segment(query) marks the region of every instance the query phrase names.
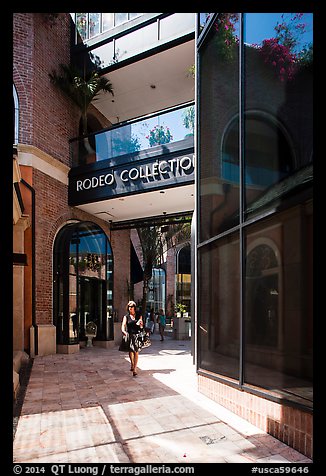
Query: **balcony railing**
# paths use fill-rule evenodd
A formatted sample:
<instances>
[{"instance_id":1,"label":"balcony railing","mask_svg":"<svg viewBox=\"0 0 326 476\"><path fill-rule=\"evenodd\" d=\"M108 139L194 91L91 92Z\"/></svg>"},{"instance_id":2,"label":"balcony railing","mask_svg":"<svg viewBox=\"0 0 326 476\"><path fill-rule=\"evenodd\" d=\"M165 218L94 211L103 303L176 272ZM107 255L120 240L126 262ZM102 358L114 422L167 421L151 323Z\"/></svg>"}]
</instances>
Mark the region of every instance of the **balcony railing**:
<instances>
[{"instance_id":1,"label":"balcony railing","mask_svg":"<svg viewBox=\"0 0 326 476\"><path fill-rule=\"evenodd\" d=\"M96 29L96 33L85 24L84 27L85 31L82 37L77 33L78 29L76 27L76 34L79 39L78 43L73 50L73 62L80 67L86 62L100 69L114 68L122 62L131 60L134 56L146 54L148 52L169 43L188 36L194 37L195 29L195 13L163 13L159 14L147 13L143 14L128 14L131 15L140 15L110 29L102 25L102 29ZM86 21L86 17L77 17L77 27L80 28L80 20ZM89 16L99 15L101 14L89 13ZM87 53L85 56L85 45Z\"/></svg>"},{"instance_id":2,"label":"balcony railing","mask_svg":"<svg viewBox=\"0 0 326 476\"><path fill-rule=\"evenodd\" d=\"M154 115L149 115L140 119L126 122L113 126L109 129L83 137L72 139L71 144L72 163L73 167L110 159L116 164L128 160L137 160L137 156L152 155L158 155L166 152L185 149L193 146L195 110L193 102L173 109L166 110ZM129 154L129 158L125 157Z\"/></svg>"}]
</instances>

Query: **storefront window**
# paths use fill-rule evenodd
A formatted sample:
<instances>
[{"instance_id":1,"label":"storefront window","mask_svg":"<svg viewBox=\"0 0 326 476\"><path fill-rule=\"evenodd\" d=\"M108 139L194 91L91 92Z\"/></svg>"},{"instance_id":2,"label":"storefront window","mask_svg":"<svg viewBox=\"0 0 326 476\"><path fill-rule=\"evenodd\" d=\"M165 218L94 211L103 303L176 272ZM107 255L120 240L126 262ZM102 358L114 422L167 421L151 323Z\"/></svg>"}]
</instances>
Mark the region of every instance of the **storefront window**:
<instances>
[{"instance_id":1,"label":"storefront window","mask_svg":"<svg viewBox=\"0 0 326 476\"><path fill-rule=\"evenodd\" d=\"M200 126L200 154L198 162L199 173L200 238L202 242L239 223L239 186L229 181L227 177L223 176L222 169L223 156L221 144L227 126L239 112L239 104L238 97L239 85L238 81L239 73L239 16L235 14L219 14L202 49L199 65L200 96L199 100L200 104L199 120ZM237 123L233 123L233 143L237 135Z\"/></svg>"},{"instance_id":2,"label":"storefront window","mask_svg":"<svg viewBox=\"0 0 326 476\"><path fill-rule=\"evenodd\" d=\"M166 286L166 274L164 269L158 268L153 268L152 277L149 281L149 289L148 294L147 305L148 311L153 308L156 313L161 309L165 310Z\"/></svg>"},{"instance_id":3,"label":"storefront window","mask_svg":"<svg viewBox=\"0 0 326 476\"><path fill-rule=\"evenodd\" d=\"M197 182L199 200L197 261L198 265L198 341L199 371L209 371L243 388L262 392L266 395L308 406L312 406L312 294L313 268L312 264L313 232L312 228L313 206L312 195L313 173L313 119L312 115L313 15L309 13L249 13L245 14L212 14L209 30L198 44L199 86Z\"/></svg>"},{"instance_id":4,"label":"storefront window","mask_svg":"<svg viewBox=\"0 0 326 476\"><path fill-rule=\"evenodd\" d=\"M199 366L204 369L236 379L239 378L240 325L239 311L240 271L239 246L239 235L235 234L199 250L199 262L198 277L200 275L198 295L198 312L200 316L199 333Z\"/></svg>"},{"instance_id":5,"label":"storefront window","mask_svg":"<svg viewBox=\"0 0 326 476\"><path fill-rule=\"evenodd\" d=\"M54 260L54 321L57 328L57 344L74 344L86 339L85 329L88 322L93 321L97 327L96 340L111 340L113 336L112 293L113 284L112 255L110 244L105 234L97 225L90 223L69 224L60 231L55 241Z\"/></svg>"},{"instance_id":6,"label":"storefront window","mask_svg":"<svg viewBox=\"0 0 326 476\"><path fill-rule=\"evenodd\" d=\"M291 394L294 399L308 402L312 400L312 291L313 287L312 270L312 250L304 245L312 241L312 202L308 201L298 206L279 214L274 217L246 228L246 275L245 282L246 296L245 367L245 383L265 388L278 395Z\"/></svg>"},{"instance_id":7,"label":"storefront window","mask_svg":"<svg viewBox=\"0 0 326 476\"><path fill-rule=\"evenodd\" d=\"M191 249L190 245L186 245L181 248L177 254L176 271L176 303L185 306L187 312L189 317L191 314Z\"/></svg>"},{"instance_id":8,"label":"storefront window","mask_svg":"<svg viewBox=\"0 0 326 476\"><path fill-rule=\"evenodd\" d=\"M275 207L275 202L279 203L284 200L283 189L289 186L290 177L302 170L311 162L313 129L312 112L312 58L313 30L312 13L252 13L244 15L244 99L245 103L244 130L244 147L245 201L249 219L254 214Z\"/></svg>"}]
</instances>

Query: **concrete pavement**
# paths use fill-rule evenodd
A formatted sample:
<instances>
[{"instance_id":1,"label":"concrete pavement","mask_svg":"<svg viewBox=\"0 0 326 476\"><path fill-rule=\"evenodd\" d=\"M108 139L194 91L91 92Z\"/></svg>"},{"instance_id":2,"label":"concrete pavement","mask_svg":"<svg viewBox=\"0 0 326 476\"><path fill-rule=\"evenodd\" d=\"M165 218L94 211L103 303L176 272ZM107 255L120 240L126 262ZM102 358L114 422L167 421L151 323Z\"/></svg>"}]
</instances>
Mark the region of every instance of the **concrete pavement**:
<instances>
[{"instance_id":1,"label":"concrete pavement","mask_svg":"<svg viewBox=\"0 0 326 476\"><path fill-rule=\"evenodd\" d=\"M158 334L153 334L151 346L140 353L137 377L133 377L127 355L115 349L103 349L98 347L84 348L77 354L66 355L60 354L35 358L20 416L18 420L13 446L14 462L53 463L261 463L311 463L311 460L201 394L197 390L195 369L190 352L190 341L177 341L168 336L161 343Z\"/></svg>"}]
</instances>

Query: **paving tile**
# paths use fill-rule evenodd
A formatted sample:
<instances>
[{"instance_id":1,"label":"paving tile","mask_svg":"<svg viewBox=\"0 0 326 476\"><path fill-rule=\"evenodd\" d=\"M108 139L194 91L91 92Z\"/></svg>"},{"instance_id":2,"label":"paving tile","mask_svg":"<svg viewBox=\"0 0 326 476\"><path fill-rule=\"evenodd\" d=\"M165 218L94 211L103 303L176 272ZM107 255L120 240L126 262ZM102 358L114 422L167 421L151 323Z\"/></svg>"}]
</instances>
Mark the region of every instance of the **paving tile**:
<instances>
[{"instance_id":1,"label":"paving tile","mask_svg":"<svg viewBox=\"0 0 326 476\"><path fill-rule=\"evenodd\" d=\"M151 347L142 352L139 359L139 375L135 379L129 370L129 359L116 349L89 348L80 350L78 354L59 354L35 358L21 414L18 421L14 442L14 462L95 463L194 463L311 462L308 458L257 428L197 391L197 378L191 355L189 341L177 341L167 338L161 343L158 336L153 336Z\"/></svg>"}]
</instances>

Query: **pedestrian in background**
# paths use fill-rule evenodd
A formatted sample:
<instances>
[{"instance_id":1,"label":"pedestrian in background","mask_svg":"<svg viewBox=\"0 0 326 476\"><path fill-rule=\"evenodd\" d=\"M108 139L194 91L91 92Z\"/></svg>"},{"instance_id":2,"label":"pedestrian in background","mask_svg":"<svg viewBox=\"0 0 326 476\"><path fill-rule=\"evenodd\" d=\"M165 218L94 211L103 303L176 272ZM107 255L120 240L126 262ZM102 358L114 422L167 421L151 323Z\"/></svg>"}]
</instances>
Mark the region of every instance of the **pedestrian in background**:
<instances>
[{"instance_id":1,"label":"pedestrian in background","mask_svg":"<svg viewBox=\"0 0 326 476\"><path fill-rule=\"evenodd\" d=\"M146 320L145 330L149 333L153 334L154 333L155 325L155 319L154 308L151 308L151 309Z\"/></svg>"},{"instance_id":2,"label":"pedestrian in background","mask_svg":"<svg viewBox=\"0 0 326 476\"><path fill-rule=\"evenodd\" d=\"M159 331L161 338L160 340L163 341L164 339L164 332L166 325L166 317L163 311L163 309L159 309L157 320L157 321L159 324Z\"/></svg>"}]
</instances>

